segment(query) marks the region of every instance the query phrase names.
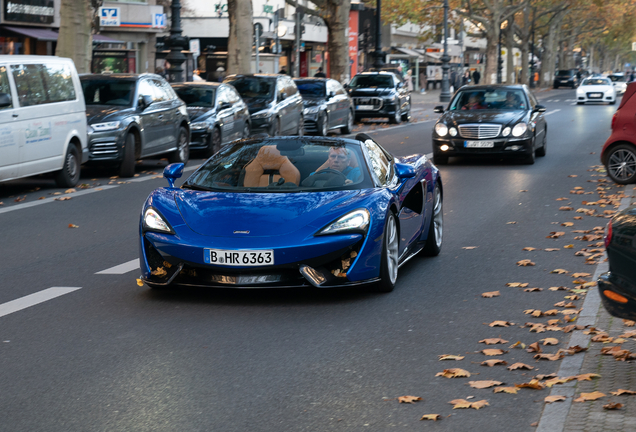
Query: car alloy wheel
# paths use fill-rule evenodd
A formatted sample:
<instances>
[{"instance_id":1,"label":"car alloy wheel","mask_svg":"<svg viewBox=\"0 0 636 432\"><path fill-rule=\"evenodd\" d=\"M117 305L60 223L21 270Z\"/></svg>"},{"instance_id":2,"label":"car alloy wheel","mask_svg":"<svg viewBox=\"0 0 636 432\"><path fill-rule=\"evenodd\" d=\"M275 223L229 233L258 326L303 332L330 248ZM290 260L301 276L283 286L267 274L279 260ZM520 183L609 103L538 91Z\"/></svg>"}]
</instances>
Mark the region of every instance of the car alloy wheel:
<instances>
[{"instance_id":1,"label":"car alloy wheel","mask_svg":"<svg viewBox=\"0 0 636 432\"><path fill-rule=\"evenodd\" d=\"M208 147L205 153L206 157L210 157L211 156L220 150L222 141L221 133L219 127L214 127L210 135Z\"/></svg>"},{"instance_id":2,"label":"car alloy wheel","mask_svg":"<svg viewBox=\"0 0 636 432\"><path fill-rule=\"evenodd\" d=\"M170 163L187 163L189 159L189 136L187 131L184 127L180 127L179 132L177 144L177 149L170 154L168 158Z\"/></svg>"},{"instance_id":3,"label":"car alloy wheel","mask_svg":"<svg viewBox=\"0 0 636 432\"><path fill-rule=\"evenodd\" d=\"M394 124L399 124L401 121L401 114L399 108L396 108L396 111L394 115L390 118L389 119L389 123Z\"/></svg>"},{"instance_id":4,"label":"car alloy wheel","mask_svg":"<svg viewBox=\"0 0 636 432\"><path fill-rule=\"evenodd\" d=\"M628 144L621 144L611 149L611 151L608 156L606 165L608 174L613 181L619 184L628 184L636 182L636 147Z\"/></svg>"},{"instance_id":5,"label":"car alloy wheel","mask_svg":"<svg viewBox=\"0 0 636 432\"><path fill-rule=\"evenodd\" d=\"M397 279L398 269L398 235L397 226L394 215L392 213L387 220L387 229L385 239L386 244L385 247L386 258L388 274L389 279L392 285L394 285Z\"/></svg>"},{"instance_id":6,"label":"car alloy wheel","mask_svg":"<svg viewBox=\"0 0 636 432\"><path fill-rule=\"evenodd\" d=\"M55 178L56 184L60 187L72 187L76 185L80 177L80 170L79 153L75 144L70 143L67 152L62 169L56 173Z\"/></svg>"},{"instance_id":7,"label":"car alloy wheel","mask_svg":"<svg viewBox=\"0 0 636 432\"><path fill-rule=\"evenodd\" d=\"M443 195L439 183L436 183L434 191L434 206L432 212L432 219L429 228L427 240L423 251L424 255L431 256L438 256L441 250L443 239Z\"/></svg>"}]
</instances>

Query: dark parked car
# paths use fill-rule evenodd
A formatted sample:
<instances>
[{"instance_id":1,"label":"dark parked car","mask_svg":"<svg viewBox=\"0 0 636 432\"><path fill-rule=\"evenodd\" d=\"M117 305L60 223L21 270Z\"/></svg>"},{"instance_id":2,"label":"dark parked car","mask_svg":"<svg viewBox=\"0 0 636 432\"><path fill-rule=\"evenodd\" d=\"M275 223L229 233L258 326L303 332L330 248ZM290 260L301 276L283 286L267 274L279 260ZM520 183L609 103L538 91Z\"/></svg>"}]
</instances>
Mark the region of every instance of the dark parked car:
<instances>
[{"instance_id":1,"label":"dark parked car","mask_svg":"<svg viewBox=\"0 0 636 432\"><path fill-rule=\"evenodd\" d=\"M302 135L304 130L303 106L302 99L295 84L289 76L269 74L254 74L250 75L232 75L225 78L224 82L233 85L247 105L251 116L251 127L252 133L266 133L271 136L284 135Z\"/></svg>"},{"instance_id":2,"label":"dark parked car","mask_svg":"<svg viewBox=\"0 0 636 432\"><path fill-rule=\"evenodd\" d=\"M461 87L454 95L445 113L443 106L435 107L434 112L443 113L435 125L433 132L433 152L435 164L446 164L450 156L505 156L523 158L526 163L533 164L536 156L545 156L547 147L547 124L544 117L545 107L538 104L534 96L525 85L478 85Z\"/></svg>"},{"instance_id":3,"label":"dark parked car","mask_svg":"<svg viewBox=\"0 0 636 432\"><path fill-rule=\"evenodd\" d=\"M600 275L597 282L603 304L607 311L612 315L620 318L632 320L636 320L636 206L632 205L614 216L610 221L606 229L605 242L606 250L609 260L609 271Z\"/></svg>"},{"instance_id":4,"label":"dark parked car","mask_svg":"<svg viewBox=\"0 0 636 432\"><path fill-rule=\"evenodd\" d=\"M136 160L157 155L167 155L170 162L187 162L189 158L189 122L185 104L161 76L153 74L87 74L80 77L86 105L89 157L89 164L110 165L119 166L119 176L130 177L134 175Z\"/></svg>"},{"instance_id":5,"label":"dark parked car","mask_svg":"<svg viewBox=\"0 0 636 432\"><path fill-rule=\"evenodd\" d=\"M411 98L407 89L397 76L391 72L379 71L381 72L364 72L353 77L347 87L350 95L354 101L356 121L363 118L387 117L390 123L398 124L402 121L409 121L411 116Z\"/></svg>"},{"instance_id":6,"label":"dark parked car","mask_svg":"<svg viewBox=\"0 0 636 432\"><path fill-rule=\"evenodd\" d=\"M636 97L633 96L636 91L636 84L630 82L627 86L621 102L613 116L611 124L612 133L605 143L601 153L601 162L605 165L609 177L615 182L619 184L628 184L636 182Z\"/></svg>"},{"instance_id":7,"label":"dark parked car","mask_svg":"<svg viewBox=\"0 0 636 432\"><path fill-rule=\"evenodd\" d=\"M335 80L326 78L298 78L294 80L303 99L304 107L305 132L309 132L316 133L321 136L325 136L329 130L339 128L343 134L348 134L352 132L354 121L354 113L353 102L345 90L339 82Z\"/></svg>"},{"instance_id":8,"label":"dark parked car","mask_svg":"<svg viewBox=\"0 0 636 432\"><path fill-rule=\"evenodd\" d=\"M234 88L228 84L205 82L172 83L173 88L177 94L186 104L190 120L191 133L190 150L203 150L207 158L215 153L224 145L234 140L249 137L250 133L250 116L247 106Z\"/></svg>"},{"instance_id":9,"label":"dark parked car","mask_svg":"<svg viewBox=\"0 0 636 432\"><path fill-rule=\"evenodd\" d=\"M577 77L577 69L567 69L565 70L558 70L555 75L553 84L554 90L562 86L567 86L573 88L577 87L579 84L579 77Z\"/></svg>"}]
</instances>

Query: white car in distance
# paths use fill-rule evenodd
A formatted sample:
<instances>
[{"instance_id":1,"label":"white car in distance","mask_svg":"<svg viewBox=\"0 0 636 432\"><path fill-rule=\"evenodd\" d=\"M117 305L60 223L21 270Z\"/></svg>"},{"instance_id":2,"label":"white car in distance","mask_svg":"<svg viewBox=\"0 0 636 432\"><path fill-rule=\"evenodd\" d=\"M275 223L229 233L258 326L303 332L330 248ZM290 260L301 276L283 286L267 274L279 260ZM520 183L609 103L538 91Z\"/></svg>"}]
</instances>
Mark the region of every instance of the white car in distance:
<instances>
[{"instance_id":1,"label":"white car in distance","mask_svg":"<svg viewBox=\"0 0 636 432\"><path fill-rule=\"evenodd\" d=\"M626 76L622 73L616 73L608 76L616 90L617 94L622 94L626 91L627 85L627 81Z\"/></svg>"},{"instance_id":2,"label":"white car in distance","mask_svg":"<svg viewBox=\"0 0 636 432\"><path fill-rule=\"evenodd\" d=\"M610 79L605 77L600 77L597 76L584 79L581 84L577 89L576 94L577 100L577 104L581 105L590 102L606 102L612 105L616 103L616 96L617 92Z\"/></svg>"}]
</instances>

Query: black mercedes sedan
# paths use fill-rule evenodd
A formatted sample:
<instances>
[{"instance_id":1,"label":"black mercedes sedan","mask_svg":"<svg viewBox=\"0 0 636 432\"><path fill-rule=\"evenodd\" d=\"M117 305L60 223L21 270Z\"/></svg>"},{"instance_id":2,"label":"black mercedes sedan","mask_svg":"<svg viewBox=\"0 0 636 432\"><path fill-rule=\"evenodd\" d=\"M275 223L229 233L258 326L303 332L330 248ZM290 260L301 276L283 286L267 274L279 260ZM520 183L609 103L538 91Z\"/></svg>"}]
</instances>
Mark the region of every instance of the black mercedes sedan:
<instances>
[{"instance_id":1,"label":"black mercedes sedan","mask_svg":"<svg viewBox=\"0 0 636 432\"><path fill-rule=\"evenodd\" d=\"M364 118L387 117L390 123L396 124L402 121L409 121L411 117L411 97L406 87L395 73L383 71L365 72L355 75L347 86L348 93L354 101L356 121Z\"/></svg>"},{"instance_id":2,"label":"black mercedes sedan","mask_svg":"<svg viewBox=\"0 0 636 432\"><path fill-rule=\"evenodd\" d=\"M328 131L339 128L342 134L350 134L353 128L354 120L354 110L352 100L339 82L328 78L296 78L294 81L303 99L304 109L305 132L315 133L320 136L326 136Z\"/></svg>"},{"instance_id":3,"label":"black mercedes sedan","mask_svg":"<svg viewBox=\"0 0 636 432\"><path fill-rule=\"evenodd\" d=\"M220 150L222 146L234 140L249 137L250 133L250 115L247 106L238 93L231 85L213 82L201 82L176 83L171 85L179 97L185 102L191 123L191 131L190 150L203 150L205 156L208 157Z\"/></svg>"},{"instance_id":4,"label":"black mercedes sedan","mask_svg":"<svg viewBox=\"0 0 636 432\"><path fill-rule=\"evenodd\" d=\"M636 206L632 205L618 213L611 219L606 228L605 241L606 250L609 260L609 271L601 274L597 282L603 304L606 310L612 315L623 319L636 320Z\"/></svg>"},{"instance_id":5,"label":"black mercedes sedan","mask_svg":"<svg viewBox=\"0 0 636 432\"><path fill-rule=\"evenodd\" d=\"M455 93L446 111L442 105L435 108L434 112L442 114L433 128L433 154L435 165L446 165L450 156L495 156L516 157L529 164L534 164L535 156L545 156L547 147L547 125L544 114L546 108L538 103L534 96L525 85L478 85L462 87Z\"/></svg>"}]
</instances>

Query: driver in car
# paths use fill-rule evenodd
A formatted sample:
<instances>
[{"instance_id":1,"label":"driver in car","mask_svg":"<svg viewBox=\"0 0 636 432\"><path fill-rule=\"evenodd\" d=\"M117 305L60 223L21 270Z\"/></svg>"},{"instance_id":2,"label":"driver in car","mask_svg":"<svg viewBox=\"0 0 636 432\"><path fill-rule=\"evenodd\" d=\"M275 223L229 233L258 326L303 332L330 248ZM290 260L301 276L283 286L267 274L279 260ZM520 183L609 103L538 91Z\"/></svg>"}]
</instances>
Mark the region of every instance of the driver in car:
<instances>
[{"instance_id":1,"label":"driver in car","mask_svg":"<svg viewBox=\"0 0 636 432\"><path fill-rule=\"evenodd\" d=\"M350 184L357 181L361 175L360 167L355 167L350 166L351 162L351 156L349 150L343 147L329 147L329 154L327 162L320 167L314 172L309 175L313 175L327 169L331 169L342 173L347 179L344 184Z\"/></svg>"},{"instance_id":2,"label":"driver in car","mask_svg":"<svg viewBox=\"0 0 636 432\"><path fill-rule=\"evenodd\" d=\"M488 108L483 104L484 98L483 100L483 95L480 93L472 93L469 98L469 101L460 109L465 110L469 110L484 109Z\"/></svg>"}]
</instances>

